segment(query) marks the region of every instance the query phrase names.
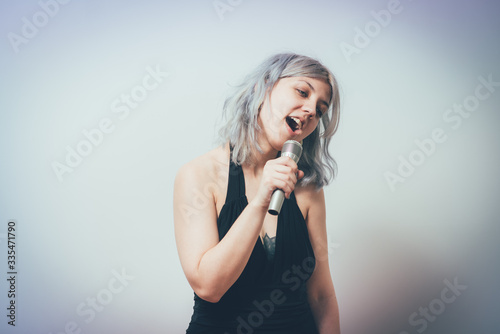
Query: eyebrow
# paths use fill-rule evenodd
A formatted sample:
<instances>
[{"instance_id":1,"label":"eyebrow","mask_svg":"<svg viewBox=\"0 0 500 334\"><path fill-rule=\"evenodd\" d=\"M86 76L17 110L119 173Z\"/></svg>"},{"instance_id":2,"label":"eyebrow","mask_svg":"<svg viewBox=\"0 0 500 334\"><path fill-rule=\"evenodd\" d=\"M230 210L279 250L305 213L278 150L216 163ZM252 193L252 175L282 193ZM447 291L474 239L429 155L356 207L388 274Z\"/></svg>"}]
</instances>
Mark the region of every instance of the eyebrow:
<instances>
[{"instance_id":1,"label":"eyebrow","mask_svg":"<svg viewBox=\"0 0 500 334\"><path fill-rule=\"evenodd\" d=\"M301 81L307 84L314 93L315 91L315 90L313 86L307 81L303 80L298 80ZM328 108L329 108L329 104L325 101L324 100L320 100L320 103L322 103Z\"/></svg>"}]
</instances>

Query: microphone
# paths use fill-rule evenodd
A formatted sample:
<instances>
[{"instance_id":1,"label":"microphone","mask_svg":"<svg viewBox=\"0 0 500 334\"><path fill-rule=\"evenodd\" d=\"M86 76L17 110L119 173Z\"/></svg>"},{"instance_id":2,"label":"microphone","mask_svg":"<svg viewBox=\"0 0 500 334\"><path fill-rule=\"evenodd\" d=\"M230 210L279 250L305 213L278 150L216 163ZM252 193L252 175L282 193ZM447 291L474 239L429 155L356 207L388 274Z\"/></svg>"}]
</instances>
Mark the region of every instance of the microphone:
<instances>
[{"instance_id":1,"label":"microphone","mask_svg":"<svg viewBox=\"0 0 500 334\"><path fill-rule=\"evenodd\" d=\"M298 163L302 153L302 145L298 142L294 140L289 140L284 143L281 153L281 156L288 156L297 163ZM271 215L279 215L280 211L285 198L284 192L280 189L277 189L273 192L269 206L268 211Z\"/></svg>"}]
</instances>

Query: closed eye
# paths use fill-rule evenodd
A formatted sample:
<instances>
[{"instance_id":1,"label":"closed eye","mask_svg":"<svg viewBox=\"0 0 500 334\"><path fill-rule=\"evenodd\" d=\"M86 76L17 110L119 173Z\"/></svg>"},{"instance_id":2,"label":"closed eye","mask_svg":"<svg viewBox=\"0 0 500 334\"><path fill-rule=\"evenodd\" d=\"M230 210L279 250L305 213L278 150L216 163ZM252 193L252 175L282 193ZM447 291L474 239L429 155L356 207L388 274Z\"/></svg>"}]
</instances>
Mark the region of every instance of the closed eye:
<instances>
[{"instance_id":1,"label":"closed eye","mask_svg":"<svg viewBox=\"0 0 500 334\"><path fill-rule=\"evenodd\" d=\"M307 92L303 91L304 90L297 89L297 91L299 94L300 95L303 97L307 97Z\"/></svg>"}]
</instances>

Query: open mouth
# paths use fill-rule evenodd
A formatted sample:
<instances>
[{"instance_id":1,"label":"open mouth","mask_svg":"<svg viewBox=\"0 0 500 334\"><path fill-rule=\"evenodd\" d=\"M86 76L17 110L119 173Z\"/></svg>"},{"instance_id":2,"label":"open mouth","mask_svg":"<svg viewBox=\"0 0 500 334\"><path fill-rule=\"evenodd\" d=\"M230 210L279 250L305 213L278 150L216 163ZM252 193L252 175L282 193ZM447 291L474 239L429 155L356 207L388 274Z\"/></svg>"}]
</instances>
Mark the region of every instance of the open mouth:
<instances>
[{"instance_id":1,"label":"open mouth","mask_svg":"<svg viewBox=\"0 0 500 334\"><path fill-rule=\"evenodd\" d=\"M292 130L294 132L301 129L302 127L302 122L298 118L287 116L286 119L286 121L288 125Z\"/></svg>"}]
</instances>

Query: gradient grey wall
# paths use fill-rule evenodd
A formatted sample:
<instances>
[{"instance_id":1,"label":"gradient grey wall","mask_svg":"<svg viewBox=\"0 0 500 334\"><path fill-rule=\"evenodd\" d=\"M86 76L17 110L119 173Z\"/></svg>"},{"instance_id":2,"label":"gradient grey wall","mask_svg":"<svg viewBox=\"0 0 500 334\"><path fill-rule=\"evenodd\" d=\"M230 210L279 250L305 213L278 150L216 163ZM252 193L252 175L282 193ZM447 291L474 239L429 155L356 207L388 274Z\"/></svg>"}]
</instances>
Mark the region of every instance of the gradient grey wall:
<instances>
[{"instance_id":1,"label":"gradient grey wall","mask_svg":"<svg viewBox=\"0 0 500 334\"><path fill-rule=\"evenodd\" d=\"M172 195L174 175L181 165L214 147L222 103L229 87L265 58L275 52L292 51L317 57L333 70L341 86L343 107L340 128L330 148L339 165L338 179L326 189L331 268L340 306L343 333L391 334L436 333L498 333L500 326L498 315L499 243L500 97L500 4L496 1L258 1L85 1L26 0L0 3L1 20L0 185L1 333L84 333L183 333L191 316L192 292L182 272L177 256L173 232ZM17 221L17 316L15 328L7 324L7 221ZM70 150L78 150L87 156L69 158L73 168L65 161Z\"/></svg>"}]
</instances>

